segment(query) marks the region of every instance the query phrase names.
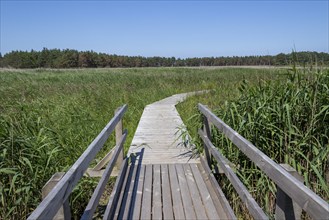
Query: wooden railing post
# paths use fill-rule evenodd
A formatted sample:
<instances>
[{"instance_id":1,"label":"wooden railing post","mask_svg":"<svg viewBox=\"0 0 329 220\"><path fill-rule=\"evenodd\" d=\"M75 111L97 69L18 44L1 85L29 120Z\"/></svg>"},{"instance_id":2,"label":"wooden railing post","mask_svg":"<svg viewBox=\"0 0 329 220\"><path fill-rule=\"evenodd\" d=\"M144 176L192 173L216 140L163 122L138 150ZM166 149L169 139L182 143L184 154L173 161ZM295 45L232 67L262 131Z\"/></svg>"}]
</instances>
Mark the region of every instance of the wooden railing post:
<instances>
[{"instance_id":1,"label":"wooden railing post","mask_svg":"<svg viewBox=\"0 0 329 220\"><path fill-rule=\"evenodd\" d=\"M59 173L55 173L44 186L42 189L42 199L44 199L56 185L62 178L64 176L65 172L57 172ZM57 213L54 217L53 219L58 220L70 220L71 218L71 213L68 198L63 204L63 206L59 209Z\"/></svg>"},{"instance_id":2,"label":"wooden railing post","mask_svg":"<svg viewBox=\"0 0 329 220\"><path fill-rule=\"evenodd\" d=\"M122 138L123 132L122 118L117 124L115 128L116 145L116 147L119 147L120 142ZM123 162L124 156L123 152L124 150L124 148L122 148L122 150L121 150L117 159L116 165L115 166L117 170L119 170ZM118 109L116 109L115 113L120 109L119 107Z\"/></svg>"},{"instance_id":3,"label":"wooden railing post","mask_svg":"<svg viewBox=\"0 0 329 220\"><path fill-rule=\"evenodd\" d=\"M281 188L277 186L276 203L275 215L275 219L285 220L289 219L301 219L302 209L299 205L290 198ZM298 180L303 183L303 178L301 175L300 176L296 170L287 164L280 164L283 168Z\"/></svg>"},{"instance_id":4,"label":"wooden railing post","mask_svg":"<svg viewBox=\"0 0 329 220\"><path fill-rule=\"evenodd\" d=\"M204 115L203 116L203 128L204 132L207 136L210 141L211 141L212 137L211 139L211 129L208 118ZM205 144L204 142L204 150L208 166L211 168L211 162L212 164L211 155L209 151L209 150Z\"/></svg>"}]
</instances>

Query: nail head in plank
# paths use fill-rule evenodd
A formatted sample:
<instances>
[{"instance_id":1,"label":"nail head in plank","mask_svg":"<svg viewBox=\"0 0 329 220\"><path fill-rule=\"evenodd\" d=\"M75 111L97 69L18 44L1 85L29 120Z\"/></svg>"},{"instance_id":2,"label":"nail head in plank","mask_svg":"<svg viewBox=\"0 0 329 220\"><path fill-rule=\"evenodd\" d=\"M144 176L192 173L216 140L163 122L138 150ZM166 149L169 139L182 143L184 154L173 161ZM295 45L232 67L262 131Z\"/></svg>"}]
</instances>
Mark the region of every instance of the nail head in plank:
<instances>
[{"instance_id":1,"label":"nail head in plank","mask_svg":"<svg viewBox=\"0 0 329 220\"><path fill-rule=\"evenodd\" d=\"M177 177L176 169L174 164L170 164L169 166L168 164L169 170L169 174L171 189L173 205L174 217L176 219L185 219L184 211L182 202L180 189Z\"/></svg>"},{"instance_id":2,"label":"nail head in plank","mask_svg":"<svg viewBox=\"0 0 329 220\"><path fill-rule=\"evenodd\" d=\"M184 170L186 175L187 185L189 189L192 199L193 204L195 211L197 219L207 219L207 215L202 202L200 194L193 175L191 168L189 164L184 164Z\"/></svg>"},{"instance_id":3,"label":"nail head in plank","mask_svg":"<svg viewBox=\"0 0 329 220\"><path fill-rule=\"evenodd\" d=\"M182 164L177 164L175 165L178 178L179 184L181 191L182 198L185 214L186 219L196 219L196 215L194 209L190 192L188 186L184 170Z\"/></svg>"},{"instance_id":4,"label":"nail head in plank","mask_svg":"<svg viewBox=\"0 0 329 220\"><path fill-rule=\"evenodd\" d=\"M207 174L207 178L209 178L211 182L212 187L213 187L215 192L221 203L226 215L227 215L227 219L237 219L232 208L231 207L228 201L220 187L218 183L207 164L206 159L205 160L202 156L200 159L202 165L204 169L206 174Z\"/></svg>"},{"instance_id":5,"label":"nail head in plank","mask_svg":"<svg viewBox=\"0 0 329 220\"><path fill-rule=\"evenodd\" d=\"M202 200L207 213L209 219L219 219L219 216L217 212L214 204L211 197L206 185L204 181L196 164L190 164L192 171L193 174L197 184Z\"/></svg>"}]
</instances>

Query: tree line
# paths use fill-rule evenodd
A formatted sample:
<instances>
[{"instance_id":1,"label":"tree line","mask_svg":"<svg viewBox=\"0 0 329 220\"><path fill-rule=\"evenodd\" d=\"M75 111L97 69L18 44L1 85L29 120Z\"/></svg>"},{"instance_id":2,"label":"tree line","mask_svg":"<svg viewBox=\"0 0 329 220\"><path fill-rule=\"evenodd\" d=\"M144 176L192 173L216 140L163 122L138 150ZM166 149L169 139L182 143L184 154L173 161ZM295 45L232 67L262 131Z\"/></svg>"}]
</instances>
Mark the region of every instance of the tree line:
<instances>
[{"instance_id":1,"label":"tree line","mask_svg":"<svg viewBox=\"0 0 329 220\"><path fill-rule=\"evenodd\" d=\"M186 58L184 59L172 57L161 57L125 56L113 54L99 53L92 51L80 51L69 49L59 50L61 49L51 49L43 48L42 52L33 50L29 51L12 51L2 56L0 52L0 67L17 68L84 68L107 67L171 67L204 66L230 66L253 65L274 65L278 66L285 65L289 65L295 62L301 65L310 65L316 63L320 65L329 65L329 54L321 52L294 52L286 54L282 53L276 55L256 56L207 57L197 58Z\"/></svg>"}]
</instances>

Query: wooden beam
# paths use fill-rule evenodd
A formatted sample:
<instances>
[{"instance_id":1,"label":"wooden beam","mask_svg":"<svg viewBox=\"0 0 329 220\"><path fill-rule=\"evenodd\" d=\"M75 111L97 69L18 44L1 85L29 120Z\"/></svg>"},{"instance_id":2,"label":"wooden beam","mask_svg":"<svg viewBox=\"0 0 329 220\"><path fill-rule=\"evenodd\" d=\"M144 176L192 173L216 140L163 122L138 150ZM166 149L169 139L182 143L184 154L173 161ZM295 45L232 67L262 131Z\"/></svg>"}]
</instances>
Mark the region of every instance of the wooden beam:
<instances>
[{"instance_id":1,"label":"wooden beam","mask_svg":"<svg viewBox=\"0 0 329 220\"><path fill-rule=\"evenodd\" d=\"M116 148L114 148L118 145L115 146L104 156L102 160L97 163L97 165L92 169L95 171L99 171L112 159L113 155L114 152Z\"/></svg>"},{"instance_id":2,"label":"wooden beam","mask_svg":"<svg viewBox=\"0 0 329 220\"><path fill-rule=\"evenodd\" d=\"M141 214L140 219L151 219L152 211L152 191L153 173L153 168L151 164L147 164L149 165L146 165L144 177L144 185L142 197L142 201Z\"/></svg>"},{"instance_id":3,"label":"wooden beam","mask_svg":"<svg viewBox=\"0 0 329 220\"><path fill-rule=\"evenodd\" d=\"M205 134L206 134L209 139L210 141L212 137L211 134L211 128L208 118L205 116L203 116L203 130ZM209 167L211 167L212 164L212 160L211 155L208 149L205 145L204 143L204 150L206 159Z\"/></svg>"},{"instance_id":4,"label":"wooden beam","mask_svg":"<svg viewBox=\"0 0 329 220\"><path fill-rule=\"evenodd\" d=\"M174 219L173 208L172 200L170 183L169 176L168 165L166 164L161 164L161 170L162 188L162 199L163 209L163 219Z\"/></svg>"},{"instance_id":5,"label":"wooden beam","mask_svg":"<svg viewBox=\"0 0 329 220\"><path fill-rule=\"evenodd\" d=\"M123 185L125 178L127 175L128 159L125 159L121 167L120 172L117 178L114 186L108 203L103 217L103 220L106 220L113 219L113 217L116 207L116 205L122 205L120 204L116 204L118 203L118 199L120 195Z\"/></svg>"},{"instance_id":6,"label":"wooden beam","mask_svg":"<svg viewBox=\"0 0 329 220\"><path fill-rule=\"evenodd\" d=\"M132 215L128 217L130 218L128 219L140 219L140 216L142 204L142 195L144 184L145 169L145 165L142 165L140 160L139 158L138 164L139 162L140 169L136 181L139 181L137 182L136 191L136 195L135 195L131 212L132 212Z\"/></svg>"},{"instance_id":7,"label":"wooden beam","mask_svg":"<svg viewBox=\"0 0 329 220\"><path fill-rule=\"evenodd\" d=\"M311 190L304 185L280 166L272 160L251 143L239 134L226 124L207 108L203 105L199 103L198 107L201 112L222 132L252 161L271 179L285 192L301 207L314 219L326 219L329 215L329 204Z\"/></svg>"},{"instance_id":8,"label":"wooden beam","mask_svg":"<svg viewBox=\"0 0 329 220\"><path fill-rule=\"evenodd\" d=\"M202 157L200 158L202 166L204 169L208 179L210 179L211 184L214 189L215 192L221 203L226 215L227 215L228 219L236 220L237 218L234 213L234 212L227 199L225 195L219 185L216 179L212 173L206 161L207 160Z\"/></svg>"},{"instance_id":9,"label":"wooden beam","mask_svg":"<svg viewBox=\"0 0 329 220\"><path fill-rule=\"evenodd\" d=\"M42 198L44 199L51 191L65 174L65 172L58 172L57 174L56 172L44 186L42 189ZM54 217L52 218L55 220L67 220L71 219L71 213L69 204L68 200L66 200L63 205L58 211Z\"/></svg>"},{"instance_id":10,"label":"wooden beam","mask_svg":"<svg viewBox=\"0 0 329 220\"><path fill-rule=\"evenodd\" d=\"M247 189L234 172L231 168L226 162L227 159L219 153L219 152L207 137L202 130L199 130L199 134L201 138L213 156L217 161L227 177L232 184L236 191L239 195L242 201L243 202L250 213L255 219L268 219L268 217L263 211L256 201L254 199Z\"/></svg>"},{"instance_id":11,"label":"wooden beam","mask_svg":"<svg viewBox=\"0 0 329 220\"><path fill-rule=\"evenodd\" d=\"M119 146L119 144L123 134L123 128L122 117L117 124L115 128L115 134L116 146ZM120 168L124 158L124 154L123 152L124 150L122 149L119 155L116 163L116 167L119 168ZM115 112L115 115L119 110L120 112L120 108L118 108Z\"/></svg>"},{"instance_id":12,"label":"wooden beam","mask_svg":"<svg viewBox=\"0 0 329 220\"><path fill-rule=\"evenodd\" d=\"M122 136L120 141L116 147L113 157L109 163L108 164L92 196L81 218L83 220L92 219L94 213L99 203L99 201L104 191L106 184L107 184L110 177L112 171L119 156L120 152L121 152L127 136L127 131L126 129L124 133Z\"/></svg>"},{"instance_id":13,"label":"wooden beam","mask_svg":"<svg viewBox=\"0 0 329 220\"><path fill-rule=\"evenodd\" d=\"M90 163L94 158L99 151L101 149L111 133L112 133L116 125L121 119L127 109L127 105L124 105L115 115L100 133L88 147L84 152L68 171L55 187L39 205L35 210L28 218L29 220L42 219L49 219L53 218L63 203L67 200L71 193L73 189L84 174L88 167Z\"/></svg>"},{"instance_id":14,"label":"wooden beam","mask_svg":"<svg viewBox=\"0 0 329 220\"><path fill-rule=\"evenodd\" d=\"M289 219L301 219L302 211L302 209L282 190L277 186L276 202L275 215L275 219L280 219L284 220ZM297 171L287 164L280 164L285 170L291 174L300 181L302 182L304 181L303 176L299 175Z\"/></svg>"},{"instance_id":15,"label":"wooden beam","mask_svg":"<svg viewBox=\"0 0 329 220\"><path fill-rule=\"evenodd\" d=\"M152 219L162 219L162 206L163 208L162 201L162 195L163 197L161 190L161 166L160 164L157 164L153 165L153 182L152 187L153 185L152 196Z\"/></svg>"}]
</instances>

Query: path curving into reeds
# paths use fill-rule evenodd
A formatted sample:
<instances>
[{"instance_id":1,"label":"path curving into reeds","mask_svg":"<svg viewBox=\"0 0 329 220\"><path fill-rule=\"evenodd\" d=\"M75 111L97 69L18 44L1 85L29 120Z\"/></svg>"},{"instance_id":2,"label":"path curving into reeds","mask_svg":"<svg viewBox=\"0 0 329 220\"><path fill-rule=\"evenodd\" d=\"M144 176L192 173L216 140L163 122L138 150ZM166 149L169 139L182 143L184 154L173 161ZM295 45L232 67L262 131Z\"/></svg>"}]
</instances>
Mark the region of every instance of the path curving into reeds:
<instances>
[{"instance_id":1,"label":"path curving into reeds","mask_svg":"<svg viewBox=\"0 0 329 220\"><path fill-rule=\"evenodd\" d=\"M184 140L181 136L181 128L184 128L185 126L175 106L180 102L184 101L187 97L198 94L204 93L206 91L200 91L196 92L184 93L174 95L148 105L145 107L129 149L128 155L135 153L139 153L143 150L143 155L142 164L159 164L182 163L195 163L199 161L198 158L191 158L193 147L190 143L184 144Z\"/></svg>"}]
</instances>

